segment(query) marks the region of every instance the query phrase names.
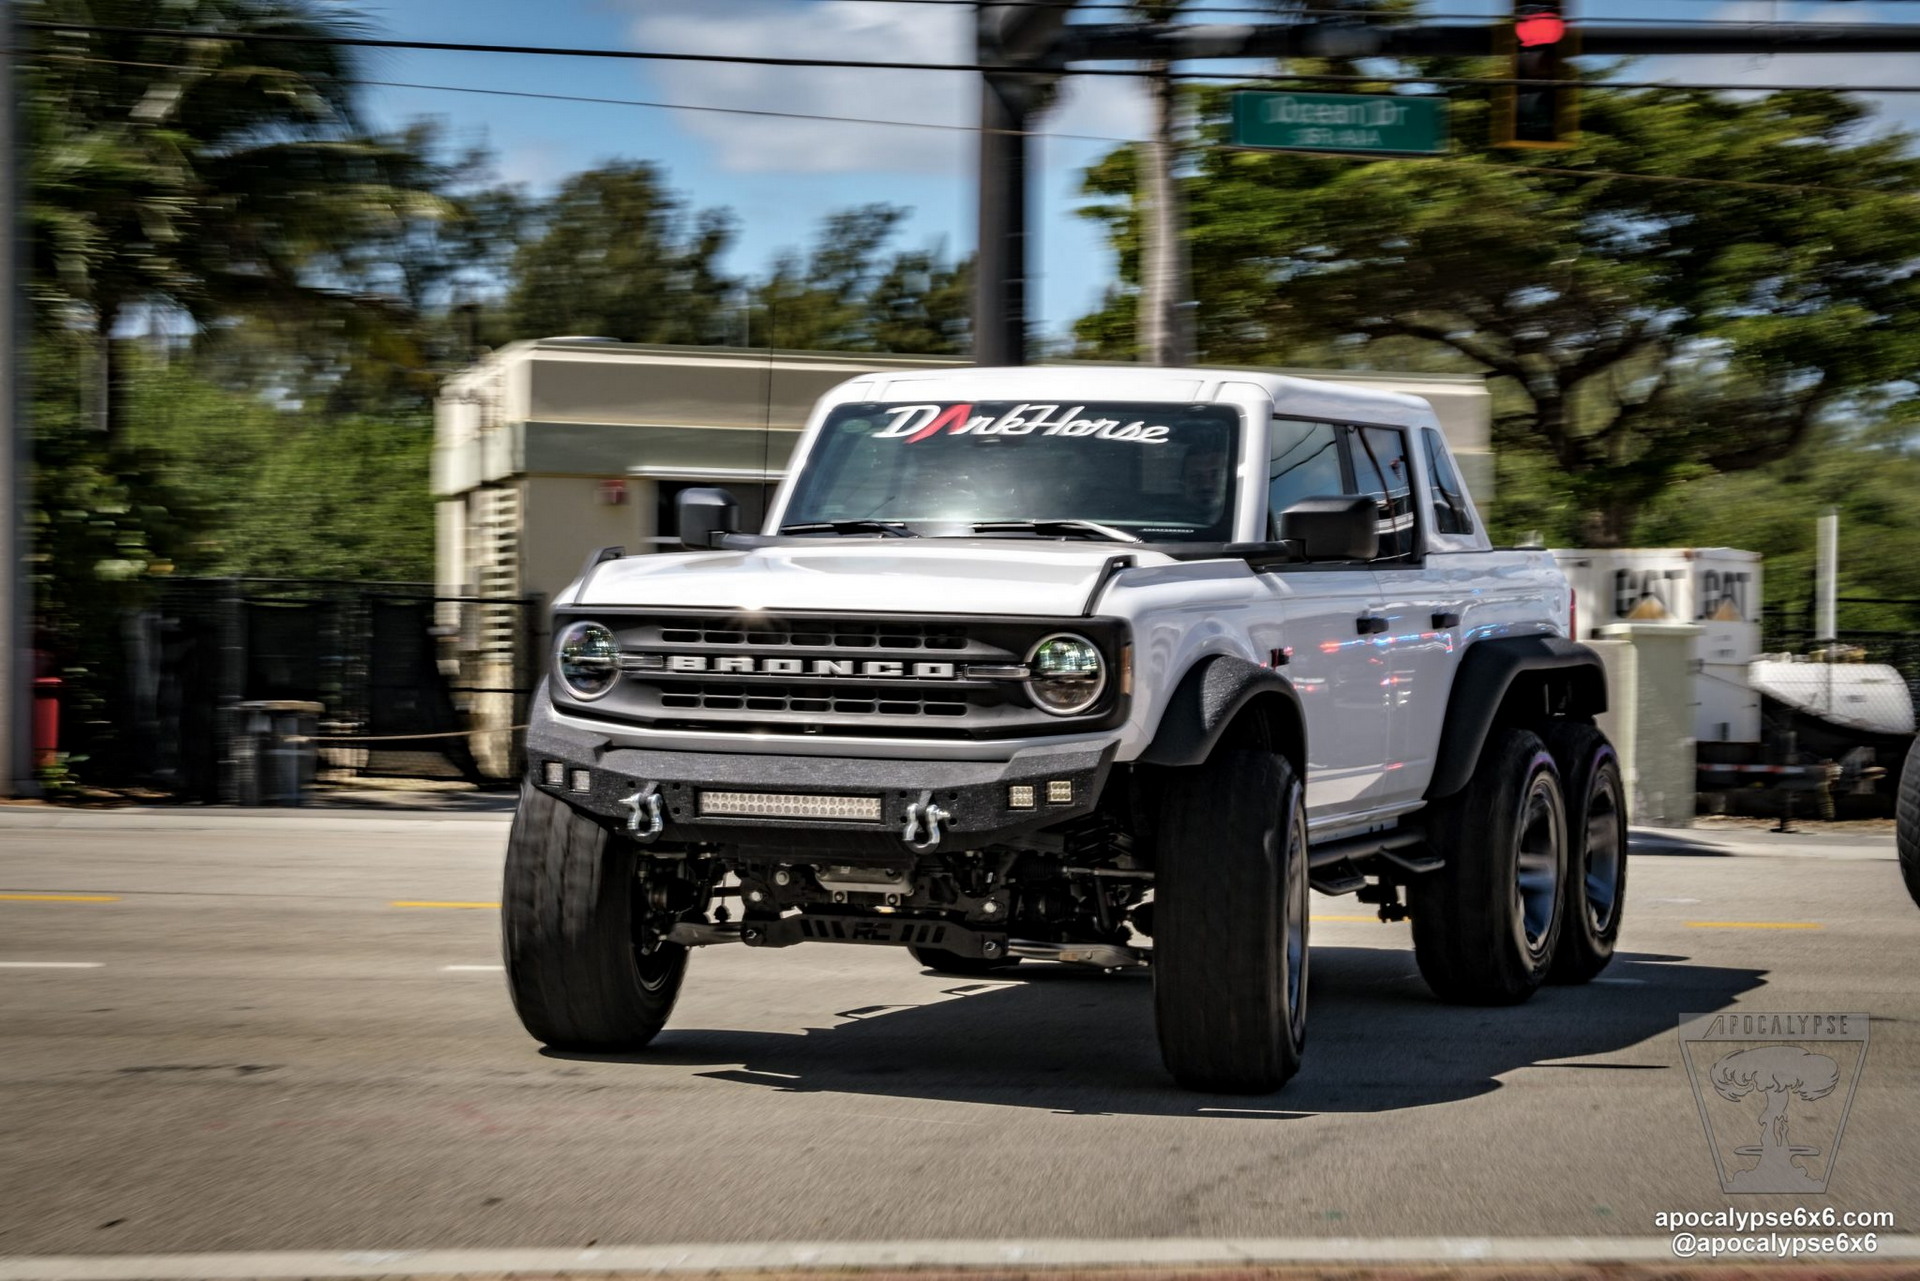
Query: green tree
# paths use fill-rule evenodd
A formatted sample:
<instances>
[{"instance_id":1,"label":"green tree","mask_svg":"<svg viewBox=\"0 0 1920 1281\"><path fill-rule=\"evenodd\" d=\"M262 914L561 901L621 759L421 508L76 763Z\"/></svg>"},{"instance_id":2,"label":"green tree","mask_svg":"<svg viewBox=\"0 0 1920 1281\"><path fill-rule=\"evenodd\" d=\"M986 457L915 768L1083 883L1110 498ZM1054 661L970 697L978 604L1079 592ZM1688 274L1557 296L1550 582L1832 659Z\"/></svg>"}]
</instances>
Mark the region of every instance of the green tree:
<instances>
[{"instance_id":1,"label":"green tree","mask_svg":"<svg viewBox=\"0 0 1920 1281\"><path fill-rule=\"evenodd\" d=\"M813 251L803 260L798 253L784 254L754 291L750 343L797 350L853 350L924 354L951 354L965 351L969 344L971 262L949 263L941 253L909 250L889 253L886 248L909 210L884 204L871 204L830 214L822 225Z\"/></svg>"},{"instance_id":2,"label":"green tree","mask_svg":"<svg viewBox=\"0 0 1920 1281\"><path fill-rule=\"evenodd\" d=\"M634 161L611 164L572 176L533 217L537 232L511 261L514 282L507 310L513 338L571 335L605 336L629 342L720 343L727 337L727 302L735 284L719 272L718 262L734 238L733 218L723 210L705 210L690 216L684 202L667 188L659 169L650 163Z\"/></svg>"},{"instance_id":3,"label":"green tree","mask_svg":"<svg viewBox=\"0 0 1920 1281\"><path fill-rule=\"evenodd\" d=\"M1603 547L1627 542L1644 507L1679 479L1759 467L1791 455L1821 420L1920 367L1920 202L1913 197L1920 171L1903 134L1865 135L1862 110L1835 92L1801 91L1748 99L1667 90L1587 92L1580 146L1547 159L1486 151L1484 102L1455 101L1455 123L1466 150L1442 161L1388 161L1207 149L1187 189L1203 360L1230 363L1294 363L1306 352L1369 364L1383 341L1430 347L1496 378L1502 407L1497 443L1548 470L1565 518L1556 535ZM1111 198L1089 212L1107 225L1127 273L1137 240L1132 154L1122 150L1088 172L1087 190ZM1086 349L1111 353L1128 330L1124 292L1078 328ZM1224 94L1202 97L1210 137L1224 139Z\"/></svg>"},{"instance_id":4,"label":"green tree","mask_svg":"<svg viewBox=\"0 0 1920 1281\"><path fill-rule=\"evenodd\" d=\"M392 300L359 295L350 288L349 255L382 225L432 206L429 194L404 183L412 159L365 136L354 114L352 50L327 43L248 42L239 36L266 32L321 37L355 31L332 10L309 0L182 0L167 7L167 24L233 34L234 38L177 39L85 31L52 31L34 55L29 111L34 265L42 326L79 327L92 337L91 414L111 449L124 427L123 328L143 316L180 317L201 328L244 315L275 323L324 317L339 325L379 326ZM139 28L153 25L152 4L134 0L27 0L27 17Z\"/></svg>"}]
</instances>

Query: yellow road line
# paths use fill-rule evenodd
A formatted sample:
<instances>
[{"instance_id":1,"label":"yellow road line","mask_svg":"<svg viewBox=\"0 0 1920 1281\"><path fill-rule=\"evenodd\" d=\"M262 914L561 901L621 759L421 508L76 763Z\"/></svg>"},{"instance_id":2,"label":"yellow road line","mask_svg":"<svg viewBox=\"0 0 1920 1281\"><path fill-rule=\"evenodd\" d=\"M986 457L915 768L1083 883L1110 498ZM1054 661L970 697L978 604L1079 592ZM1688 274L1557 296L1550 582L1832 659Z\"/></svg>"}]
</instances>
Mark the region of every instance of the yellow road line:
<instances>
[{"instance_id":1,"label":"yellow road line","mask_svg":"<svg viewBox=\"0 0 1920 1281\"><path fill-rule=\"evenodd\" d=\"M1768 929L1792 930L1797 929L1823 929L1822 923L1800 922L1721 921L1690 921L1685 923L1690 928Z\"/></svg>"},{"instance_id":2,"label":"yellow road line","mask_svg":"<svg viewBox=\"0 0 1920 1281\"><path fill-rule=\"evenodd\" d=\"M113 902L120 901L119 896L110 895L46 894L20 893L0 893L0 901L61 902Z\"/></svg>"},{"instance_id":3,"label":"yellow road line","mask_svg":"<svg viewBox=\"0 0 1920 1281\"><path fill-rule=\"evenodd\" d=\"M497 909L502 905L498 902L424 901L403 900L390 902L390 906L400 908L458 909Z\"/></svg>"}]
</instances>

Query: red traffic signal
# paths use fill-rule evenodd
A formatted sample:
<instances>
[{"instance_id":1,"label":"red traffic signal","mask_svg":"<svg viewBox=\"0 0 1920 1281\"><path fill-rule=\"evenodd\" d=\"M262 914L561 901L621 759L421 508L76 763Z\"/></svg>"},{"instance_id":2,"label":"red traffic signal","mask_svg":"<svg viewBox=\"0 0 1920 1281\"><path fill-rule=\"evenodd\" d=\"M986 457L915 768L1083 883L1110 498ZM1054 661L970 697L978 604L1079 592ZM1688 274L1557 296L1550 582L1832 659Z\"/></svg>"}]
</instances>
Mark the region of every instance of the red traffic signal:
<instances>
[{"instance_id":1,"label":"red traffic signal","mask_svg":"<svg viewBox=\"0 0 1920 1281\"><path fill-rule=\"evenodd\" d=\"M1555 13L1533 12L1516 16L1514 28L1515 36L1521 47L1531 48L1556 44L1565 36L1567 29L1564 19Z\"/></svg>"},{"instance_id":2,"label":"red traffic signal","mask_svg":"<svg viewBox=\"0 0 1920 1281\"><path fill-rule=\"evenodd\" d=\"M1571 146L1576 126L1576 73L1568 61L1577 54L1575 34L1567 20L1567 0L1512 0L1512 25L1501 28L1501 42L1511 82L1496 89L1493 104L1493 145L1502 147L1561 148Z\"/></svg>"}]
</instances>

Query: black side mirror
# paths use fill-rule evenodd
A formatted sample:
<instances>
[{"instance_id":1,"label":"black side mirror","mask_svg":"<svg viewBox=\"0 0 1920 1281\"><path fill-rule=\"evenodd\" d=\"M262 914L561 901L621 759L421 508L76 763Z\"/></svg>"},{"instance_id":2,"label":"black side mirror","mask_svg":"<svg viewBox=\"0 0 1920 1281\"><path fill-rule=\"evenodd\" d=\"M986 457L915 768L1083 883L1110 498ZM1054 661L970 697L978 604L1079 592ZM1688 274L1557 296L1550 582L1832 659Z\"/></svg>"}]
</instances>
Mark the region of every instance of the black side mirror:
<instances>
[{"instance_id":1,"label":"black side mirror","mask_svg":"<svg viewBox=\"0 0 1920 1281\"><path fill-rule=\"evenodd\" d=\"M1287 508L1280 516L1281 539L1300 544L1302 558L1309 561L1372 561L1378 552L1378 504L1368 496L1324 496L1304 499Z\"/></svg>"},{"instance_id":2,"label":"black side mirror","mask_svg":"<svg viewBox=\"0 0 1920 1281\"><path fill-rule=\"evenodd\" d=\"M721 536L739 531L739 503L728 490L719 488L692 488L680 492L676 499L677 532L679 540L687 549L706 550L713 548Z\"/></svg>"}]
</instances>

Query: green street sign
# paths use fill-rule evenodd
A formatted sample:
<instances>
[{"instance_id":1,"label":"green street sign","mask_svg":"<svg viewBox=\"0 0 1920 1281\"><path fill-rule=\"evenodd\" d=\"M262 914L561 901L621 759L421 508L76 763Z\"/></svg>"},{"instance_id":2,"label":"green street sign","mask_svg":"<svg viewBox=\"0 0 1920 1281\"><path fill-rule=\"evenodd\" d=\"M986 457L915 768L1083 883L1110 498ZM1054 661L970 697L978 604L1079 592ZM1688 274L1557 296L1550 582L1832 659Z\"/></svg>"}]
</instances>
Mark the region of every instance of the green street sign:
<instances>
[{"instance_id":1,"label":"green street sign","mask_svg":"<svg viewBox=\"0 0 1920 1281\"><path fill-rule=\"evenodd\" d=\"M1234 93L1231 140L1234 146L1265 149L1382 154L1435 154L1448 150L1448 119L1446 98L1390 94L1372 95L1252 91Z\"/></svg>"}]
</instances>

